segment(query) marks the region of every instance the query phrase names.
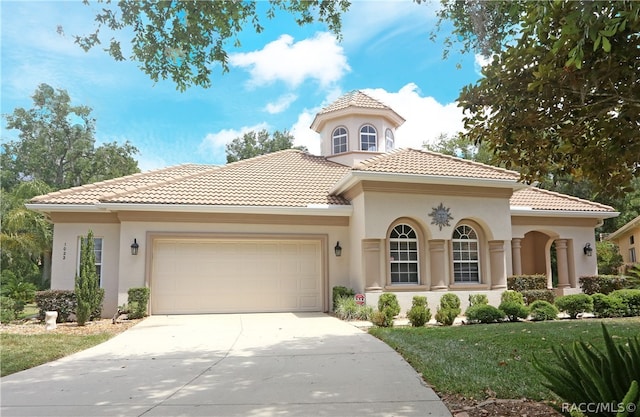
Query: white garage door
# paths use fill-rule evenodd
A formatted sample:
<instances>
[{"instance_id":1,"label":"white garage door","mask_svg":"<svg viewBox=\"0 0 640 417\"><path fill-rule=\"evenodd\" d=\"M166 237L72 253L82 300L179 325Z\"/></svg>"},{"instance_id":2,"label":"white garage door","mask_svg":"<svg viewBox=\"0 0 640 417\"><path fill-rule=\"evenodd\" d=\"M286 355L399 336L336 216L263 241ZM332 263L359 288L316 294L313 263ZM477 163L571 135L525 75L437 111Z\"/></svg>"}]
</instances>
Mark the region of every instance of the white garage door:
<instances>
[{"instance_id":1,"label":"white garage door","mask_svg":"<svg viewBox=\"0 0 640 417\"><path fill-rule=\"evenodd\" d=\"M321 242L316 240L180 239L156 239L154 243L151 282L151 314L183 314L206 313L257 312L322 311L322 265Z\"/></svg>"}]
</instances>

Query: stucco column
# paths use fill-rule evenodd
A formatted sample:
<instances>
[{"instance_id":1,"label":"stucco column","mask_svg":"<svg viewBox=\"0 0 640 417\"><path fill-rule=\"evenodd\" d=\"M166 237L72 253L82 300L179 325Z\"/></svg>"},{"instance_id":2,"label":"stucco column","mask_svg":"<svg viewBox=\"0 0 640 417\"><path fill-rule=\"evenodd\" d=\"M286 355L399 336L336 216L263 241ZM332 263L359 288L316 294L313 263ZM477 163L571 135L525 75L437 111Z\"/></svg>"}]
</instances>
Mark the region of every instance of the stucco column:
<instances>
[{"instance_id":1,"label":"stucco column","mask_svg":"<svg viewBox=\"0 0 640 417\"><path fill-rule=\"evenodd\" d=\"M567 239L557 239L555 243L557 259L558 283L558 288L570 288L569 277L568 259L567 250Z\"/></svg>"},{"instance_id":2,"label":"stucco column","mask_svg":"<svg viewBox=\"0 0 640 417\"><path fill-rule=\"evenodd\" d=\"M500 240L496 240L494 241L489 241L490 261L491 289L507 289L506 270L506 260L504 248L504 241Z\"/></svg>"},{"instance_id":3,"label":"stucco column","mask_svg":"<svg viewBox=\"0 0 640 417\"><path fill-rule=\"evenodd\" d=\"M429 240L430 264L431 286L431 291L444 290L448 289L445 273L445 266L447 261L445 247L446 240L440 239L435 239L433 240Z\"/></svg>"},{"instance_id":4,"label":"stucco column","mask_svg":"<svg viewBox=\"0 0 640 417\"><path fill-rule=\"evenodd\" d=\"M381 263L380 258L383 254L381 249L383 242L381 239L363 239L362 244L363 255L362 253L363 270L365 278L365 291L381 291L384 285L383 275L380 267Z\"/></svg>"},{"instance_id":5,"label":"stucco column","mask_svg":"<svg viewBox=\"0 0 640 417\"><path fill-rule=\"evenodd\" d=\"M518 238L513 238L511 242L512 252L512 266L514 275L522 275L521 249L521 243L522 239Z\"/></svg>"}]
</instances>

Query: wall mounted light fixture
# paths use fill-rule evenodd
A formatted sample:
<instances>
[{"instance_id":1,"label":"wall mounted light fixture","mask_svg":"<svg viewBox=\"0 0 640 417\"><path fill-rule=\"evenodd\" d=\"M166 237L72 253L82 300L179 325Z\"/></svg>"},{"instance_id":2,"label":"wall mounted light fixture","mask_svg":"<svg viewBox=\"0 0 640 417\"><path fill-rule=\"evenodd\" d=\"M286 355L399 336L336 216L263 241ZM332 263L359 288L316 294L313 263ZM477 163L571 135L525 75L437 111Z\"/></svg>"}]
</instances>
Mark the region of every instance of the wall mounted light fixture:
<instances>
[{"instance_id":1,"label":"wall mounted light fixture","mask_svg":"<svg viewBox=\"0 0 640 417\"><path fill-rule=\"evenodd\" d=\"M334 248L335 255L336 257L340 257L342 253L342 248L339 243L339 240L336 244L336 246Z\"/></svg>"},{"instance_id":2,"label":"wall mounted light fixture","mask_svg":"<svg viewBox=\"0 0 640 417\"><path fill-rule=\"evenodd\" d=\"M589 257L592 256L593 250L590 243L586 243L583 249L584 254Z\"/></svg>"},{"instance_id":3,"label":"wall mounted light fixture","mask_svg":"<svg viewBox=\"0 0 640 417\"><path fill-rule=\"evenodd\" d=\"M134 237L134 242L132 243L130 247L131 249L131 255L135 255L134 256L138 254L139 246L136 239Z\"/></svg>"}]
</instances>

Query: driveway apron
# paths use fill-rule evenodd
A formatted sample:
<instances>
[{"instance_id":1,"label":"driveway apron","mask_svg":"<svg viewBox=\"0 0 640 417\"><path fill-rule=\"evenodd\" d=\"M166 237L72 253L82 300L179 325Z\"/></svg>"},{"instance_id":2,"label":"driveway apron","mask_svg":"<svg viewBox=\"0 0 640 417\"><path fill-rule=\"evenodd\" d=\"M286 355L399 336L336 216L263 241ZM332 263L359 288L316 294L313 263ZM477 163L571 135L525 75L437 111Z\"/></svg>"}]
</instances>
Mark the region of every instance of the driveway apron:
<instances>
[{"instance_id":1,"label":"driveway apron","mask_svg":"<svg viewBox=\"0 0 640 417\"><path fill-rule=\"evenodd\" d=\"M265 416L451 416L442 402L403 358L387 345L350 324L321 313L273 313L269 314L248 314L153 316L105 343L54 362L2 378L0 398L2 416Z\"/></svg>"}]
</instances>

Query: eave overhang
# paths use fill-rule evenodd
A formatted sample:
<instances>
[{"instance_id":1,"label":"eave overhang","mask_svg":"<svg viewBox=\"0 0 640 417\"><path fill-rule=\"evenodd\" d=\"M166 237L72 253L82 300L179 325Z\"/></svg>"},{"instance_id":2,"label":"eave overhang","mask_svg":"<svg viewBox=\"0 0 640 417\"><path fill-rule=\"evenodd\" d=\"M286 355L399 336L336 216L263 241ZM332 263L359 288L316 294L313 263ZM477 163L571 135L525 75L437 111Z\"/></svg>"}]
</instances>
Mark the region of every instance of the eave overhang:
<instances>
[{"instance_id":1,"label":"eave overhang","mask_svg":"<svg viewBox=\"0 0 640 417\"><path fill-rule=\"evenodd\" d=\"M616 217L620 214L619 212L601 211L587 211L565 210L552 210L536 209L529 207L515 206L511 206L510 210L511 216L536 217L578 217L585 218L604 219Z\"/></svg>"}]
</instances>

